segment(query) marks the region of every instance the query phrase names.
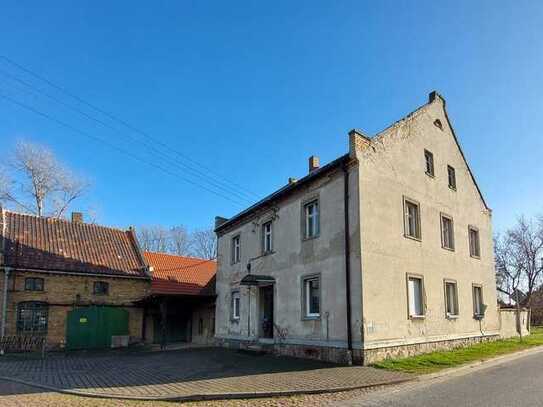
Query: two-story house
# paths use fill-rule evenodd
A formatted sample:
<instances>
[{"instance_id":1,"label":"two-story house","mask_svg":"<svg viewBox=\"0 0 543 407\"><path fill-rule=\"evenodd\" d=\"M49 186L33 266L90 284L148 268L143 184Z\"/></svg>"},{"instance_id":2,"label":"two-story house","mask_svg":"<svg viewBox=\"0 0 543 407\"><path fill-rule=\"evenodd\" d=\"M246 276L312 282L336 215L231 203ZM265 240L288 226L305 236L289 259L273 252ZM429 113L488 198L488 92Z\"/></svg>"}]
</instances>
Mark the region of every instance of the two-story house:
<instances>
[{"instance_id":1,"label":"two-story house","mask_svg":"<svg viewBox=\"0 0 543 407\"><path fill-rule=\"evenodd\" d=\"M349 132L349 153L321 167L316 157L310 158L308 175L298 180L291 179L287 185L230 219L217 218L218 252L216 326L216 339L225 346L272 348L278 353L336 361L371 362L385 357L412 354L496 338L501 333L495 286L491 214L466 160L445 109L445 100L433 91L426 104L371 138L356 130Z\"/></svg>"}]
</instances>

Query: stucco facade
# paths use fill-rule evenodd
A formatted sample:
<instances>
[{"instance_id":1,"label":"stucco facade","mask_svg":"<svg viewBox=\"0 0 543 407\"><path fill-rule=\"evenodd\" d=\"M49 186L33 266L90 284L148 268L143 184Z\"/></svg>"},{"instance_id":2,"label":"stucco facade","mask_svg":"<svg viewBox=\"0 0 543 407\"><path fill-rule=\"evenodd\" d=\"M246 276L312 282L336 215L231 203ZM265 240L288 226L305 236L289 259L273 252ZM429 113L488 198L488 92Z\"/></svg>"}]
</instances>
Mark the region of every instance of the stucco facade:
<instances>
[{"instance_id":1,"label":"stucco facade","mask_svg":"<svg viewBox=\"0 0 543 407\"><path fill-rule=\"evenodd\" d=\"M389 356L418 352L496 338L500 333L494 274L491 215L465 159L445 111L445 101L433 92L428 103L371 139L354 130L349 133L349 153L279 191L229 220L222 219L217 225L218 247L216 338L227 346L273 346L277 352L339 361L351 359L366 362ZM304 312L304 277L313 275L320 278L320 308L317 316L308 319ZM304 239L304 204L316 199L319 204L320 234L312 239ZM415 318L409 313L408 276L415 276L422 281L422 312ZM419 208L419 237L406 237L405 199L416 202ZM262 331L263 317L262 302L266 284L273 292L273 335ZM456 283L456 315L446 312L445 281ZM262 226L271 220L273 228L273 250L263 255ZM441 215L447 216L452 225L453 248L444 248ZM474 315L474 286L480 287L486 310L484 317ZM468 226L478 231L479 252L476 257L470 252ZM269 279L248 287L240 283L248 273ZM426 174L425 150L431 151L433 158L433 175ZM240 258L233 261L233 239L238 235L240 240ZM233 296L239 295L239 319L233 317ZM454 168L455 188L450 187L448 167ZM350 286L350 308L346 297L347 279Z\"/></svg>"}]
</instances>

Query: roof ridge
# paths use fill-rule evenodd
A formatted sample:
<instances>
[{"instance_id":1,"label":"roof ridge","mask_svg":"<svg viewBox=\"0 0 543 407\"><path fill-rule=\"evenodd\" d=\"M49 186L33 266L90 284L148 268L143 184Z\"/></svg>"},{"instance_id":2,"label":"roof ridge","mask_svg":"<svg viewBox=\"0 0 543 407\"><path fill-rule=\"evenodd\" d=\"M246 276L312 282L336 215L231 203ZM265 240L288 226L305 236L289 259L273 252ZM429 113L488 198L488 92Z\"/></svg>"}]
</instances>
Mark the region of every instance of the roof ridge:
<instances>
[{"instance_id":1,"label":"roof ridge","mask_svg":"<svg viewBox=\"0 0 543 407\"><path fill-rule=\"evenodd\" d=\"M85 222L77 223L67 219L52 217L54 216L41 216L29 213L20 212L11 210L3 210L4 214L10 214L15 215L24 216L56 222L62 222L70 224L75 224L83 226L89 226L96 227L113 230L114 231L124 232L128 232L131 230L112 226L93 223L89 223Z\"/></svg>"},{"instance_id":2,"label":"roof ridge","mask_svg":"<svg viewBox=\"0 0 543 407\"><path fill-rule=\"evenodd\" d=\"M146 250L142 252L144 253L142 254L153 254L164 255L172 257L183 258L197 260L205 261L216 262L216 259L207 259L199 257L194 256L190 256L180 255L163 252Z\"/></svg>"}]
</instances>

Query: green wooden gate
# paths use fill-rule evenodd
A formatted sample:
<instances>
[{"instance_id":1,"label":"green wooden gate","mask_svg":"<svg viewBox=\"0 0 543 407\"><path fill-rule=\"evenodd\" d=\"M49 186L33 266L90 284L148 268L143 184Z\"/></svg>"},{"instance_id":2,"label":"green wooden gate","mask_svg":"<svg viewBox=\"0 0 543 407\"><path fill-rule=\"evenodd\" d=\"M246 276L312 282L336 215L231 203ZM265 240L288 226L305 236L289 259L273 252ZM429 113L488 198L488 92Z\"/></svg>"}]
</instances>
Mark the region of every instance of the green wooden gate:
<instances>
[{"instance_id":1,"label":"green wooden gate","mask_svg":"<svg viewBox=\"0 0 543 407\"><path fill-rule=\"evenodd\" d=\"M111 337L117 335L128 335L128 312L122 308L103 306L90 306L77 308L68 313L67 322L67 348L71 350L78 349L92 349L107 348L111 347Z\"/></svg>"}]
</instances>

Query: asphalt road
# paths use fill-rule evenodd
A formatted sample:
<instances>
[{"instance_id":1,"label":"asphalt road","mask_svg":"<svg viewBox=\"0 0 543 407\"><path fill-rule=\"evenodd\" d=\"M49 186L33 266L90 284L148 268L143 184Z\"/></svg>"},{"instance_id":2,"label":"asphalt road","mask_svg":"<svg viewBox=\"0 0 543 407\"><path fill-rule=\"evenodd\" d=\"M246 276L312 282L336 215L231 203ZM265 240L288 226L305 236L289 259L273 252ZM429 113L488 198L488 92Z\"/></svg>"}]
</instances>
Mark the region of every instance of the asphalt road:
<instances>
[{"instance_id":1,"label":"asphalt road","mask_svg":"<svg viewBox=\"0 0 543 407\"><path fill-rule=\"evenodd\" d=\"M387 406L401 407L468 406L472 407L501 406L514 407L543 406L543 351L492 367L455 377L445 378L427 382L408 384L370 394L361 398L343 402L336 404L343 407L366 406L378 407Z\"/></svg>"}]
</instances>

